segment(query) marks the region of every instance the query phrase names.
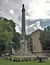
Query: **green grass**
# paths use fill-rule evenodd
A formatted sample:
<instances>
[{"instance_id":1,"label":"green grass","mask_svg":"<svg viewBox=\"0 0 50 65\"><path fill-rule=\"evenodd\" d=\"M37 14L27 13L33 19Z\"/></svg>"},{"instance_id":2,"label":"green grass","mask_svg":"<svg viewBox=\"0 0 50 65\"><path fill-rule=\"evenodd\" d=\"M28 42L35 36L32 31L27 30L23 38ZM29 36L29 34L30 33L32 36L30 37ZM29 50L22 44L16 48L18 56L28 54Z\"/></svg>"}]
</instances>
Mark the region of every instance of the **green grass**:
<instances>
[{"instance_id":1,"label":"green grass","mask_svg":"<svg viewBox=\"0 0 50 65\"><path fill-rule=\"evenodd\" d=\"M2 59L0 59L0 65L50 65L50 61L42 62L43 63L35 62L14 62Z\"/></svg>"}]
</instances>

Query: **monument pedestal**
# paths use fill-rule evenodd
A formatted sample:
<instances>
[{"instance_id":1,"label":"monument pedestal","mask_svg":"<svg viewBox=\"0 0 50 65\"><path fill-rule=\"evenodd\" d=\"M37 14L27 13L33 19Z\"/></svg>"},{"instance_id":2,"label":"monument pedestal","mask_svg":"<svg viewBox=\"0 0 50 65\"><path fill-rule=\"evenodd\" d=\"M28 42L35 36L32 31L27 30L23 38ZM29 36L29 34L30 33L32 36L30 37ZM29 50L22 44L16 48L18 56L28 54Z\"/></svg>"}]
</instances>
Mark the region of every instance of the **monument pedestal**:
<instances>
[{"instance_id":1,"label":"monument pedestal","mask_svg":"<svg viewBox=\"0 0 50 65\"><path fill-rule=\"evenodd\" d=\"M28 56L33 56L33 54L30 54L32 53L28 51L27 45L27 41L23 40L21 40L20 50L16 52L18 53L14 54L17 56L25 56L23 57Z\"/></svg>"}]
</instances>

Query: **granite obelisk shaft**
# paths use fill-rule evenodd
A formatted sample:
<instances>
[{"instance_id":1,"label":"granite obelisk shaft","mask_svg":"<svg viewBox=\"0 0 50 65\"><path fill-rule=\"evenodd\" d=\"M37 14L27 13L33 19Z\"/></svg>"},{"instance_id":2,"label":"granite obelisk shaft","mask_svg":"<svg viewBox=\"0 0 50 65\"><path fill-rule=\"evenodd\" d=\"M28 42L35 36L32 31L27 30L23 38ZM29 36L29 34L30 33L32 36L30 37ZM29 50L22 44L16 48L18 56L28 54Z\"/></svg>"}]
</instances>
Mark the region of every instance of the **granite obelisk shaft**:
<instances>
[{"instance_id":1,"label":"granite obelisk shaft","mask_svg":"<svg viewBox=\"0 0 50 65\"><path fill-rule=\"evenodd\" d=\"M26 34L25 27L25 12L24 3L22 6L22 37L24 38Z\"/></svg>"}]
</instances>

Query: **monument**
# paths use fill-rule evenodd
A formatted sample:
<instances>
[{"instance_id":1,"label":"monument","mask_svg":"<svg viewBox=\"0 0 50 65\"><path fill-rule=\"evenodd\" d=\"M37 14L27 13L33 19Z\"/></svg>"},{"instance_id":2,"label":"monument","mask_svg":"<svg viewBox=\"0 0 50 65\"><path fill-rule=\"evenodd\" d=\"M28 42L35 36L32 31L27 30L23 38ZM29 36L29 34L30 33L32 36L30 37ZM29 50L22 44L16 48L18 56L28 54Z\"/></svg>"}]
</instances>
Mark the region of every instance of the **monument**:
<instances>
[{"instance_id":1,"label":"monument","mask_svg":"<svg viewBox=\"0 0 50 65\"><path fill-rule=\"evenodd\" d=\"M20 49L21 50L17 51L16 55L19 56L32 56L31 52L28 51L27 44L26 36L25 25L25 8L23 3L22 8L22 32L20 44Z\"/></svg>"}]
</instances>

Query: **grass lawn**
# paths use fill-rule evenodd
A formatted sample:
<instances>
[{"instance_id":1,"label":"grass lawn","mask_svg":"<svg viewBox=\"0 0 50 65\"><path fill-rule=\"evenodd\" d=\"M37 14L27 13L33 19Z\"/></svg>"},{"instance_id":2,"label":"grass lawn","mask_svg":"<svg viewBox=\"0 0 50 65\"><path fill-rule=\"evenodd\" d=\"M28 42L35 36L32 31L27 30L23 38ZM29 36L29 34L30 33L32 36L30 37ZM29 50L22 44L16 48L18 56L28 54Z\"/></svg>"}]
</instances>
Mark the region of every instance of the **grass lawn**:
<instances>
[{"instance_id":1,"label":"grass lawn","mask_svg":"<svg viewBox=\"0 0 50 65\"><path fill-rule=\"evenodd\" d=\"M43 63L35 62L12 62L7 60L1 59L0 60L0 65L50 65L50 61L42 62Z\"/></svg>"}]
</instances>

